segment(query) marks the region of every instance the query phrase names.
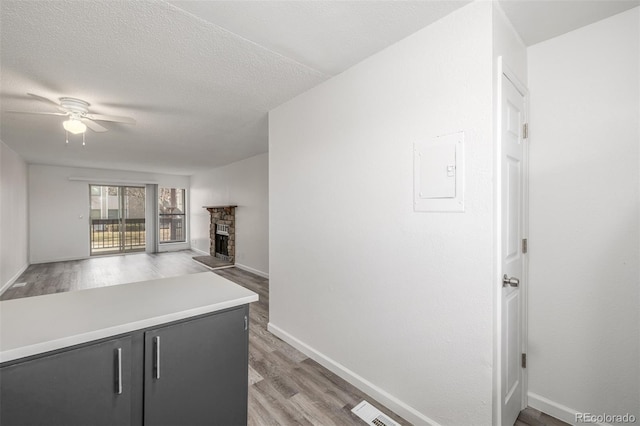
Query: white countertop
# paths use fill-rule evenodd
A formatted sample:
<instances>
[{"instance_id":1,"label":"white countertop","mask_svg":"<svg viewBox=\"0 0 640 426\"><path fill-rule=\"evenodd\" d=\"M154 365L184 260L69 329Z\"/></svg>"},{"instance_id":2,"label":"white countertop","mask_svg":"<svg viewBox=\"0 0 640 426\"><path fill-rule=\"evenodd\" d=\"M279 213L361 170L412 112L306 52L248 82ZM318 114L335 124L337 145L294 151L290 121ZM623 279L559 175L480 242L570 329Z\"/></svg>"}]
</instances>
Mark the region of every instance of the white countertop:
<instances>
[{"instance_id":1,"label":"white countertop","mask_svg":"<svg viewBox=\"0 0 640 426\"><path fill-rule=\"evenodd\" d=\"M0 363L16 359L137 330L245 304L259 300L257 294L211 272L204 272L195 274L68 292L10 300L0 302Z\"/></svg>"}]
</instances>

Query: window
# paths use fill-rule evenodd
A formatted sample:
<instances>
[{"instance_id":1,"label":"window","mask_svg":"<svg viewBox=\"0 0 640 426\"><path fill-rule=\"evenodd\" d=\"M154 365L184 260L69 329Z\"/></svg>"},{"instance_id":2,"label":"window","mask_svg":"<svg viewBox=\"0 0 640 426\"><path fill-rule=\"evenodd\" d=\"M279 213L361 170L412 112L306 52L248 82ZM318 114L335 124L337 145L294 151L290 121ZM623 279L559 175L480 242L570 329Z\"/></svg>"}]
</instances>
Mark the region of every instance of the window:
<instances>
[{"instance_id":1,"label":"window","mask_svg":"<svg viewBox=\"0 0 640 426\"><path fill-rule=\"evenodd\" d=\"M159 243L186 242L185 221L185 189L171 188L159 188Z\"/></svg>"}]
</instances>

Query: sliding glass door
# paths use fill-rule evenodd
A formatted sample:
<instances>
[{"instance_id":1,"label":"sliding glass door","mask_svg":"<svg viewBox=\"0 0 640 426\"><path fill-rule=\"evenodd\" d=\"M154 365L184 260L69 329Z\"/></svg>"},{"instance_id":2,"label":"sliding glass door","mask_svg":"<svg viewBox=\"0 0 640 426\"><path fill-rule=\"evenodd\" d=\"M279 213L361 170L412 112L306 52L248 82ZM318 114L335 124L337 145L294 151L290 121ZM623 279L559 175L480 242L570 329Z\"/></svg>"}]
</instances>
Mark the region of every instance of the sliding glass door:
<instances>
[{"instance_id":1,"label":"sliding glass door","mask_svg":"<svg viewBox=\"0 0 640 426\"><path fill-rule=\"evenodd\" d=\"M91 211L90 232L90 245L91 255L112 254L145 250L145 187L121 186L90 185L90 207Z\"/></svg>"}]
</instances>

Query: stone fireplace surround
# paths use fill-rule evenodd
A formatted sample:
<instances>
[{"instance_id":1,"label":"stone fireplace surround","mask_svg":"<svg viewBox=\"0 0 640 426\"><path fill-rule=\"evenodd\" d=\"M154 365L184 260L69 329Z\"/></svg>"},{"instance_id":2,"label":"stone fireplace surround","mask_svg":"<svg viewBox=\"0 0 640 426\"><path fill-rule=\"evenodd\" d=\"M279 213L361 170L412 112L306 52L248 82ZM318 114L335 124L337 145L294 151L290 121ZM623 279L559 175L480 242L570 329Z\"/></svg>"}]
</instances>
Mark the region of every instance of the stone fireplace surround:
<instances>
[{"instance_id":1,"label":"stone fireplace surround","mask_svg":"<svg viewBox=\"0 0 640 426\"><path fill-rule=\"evenodd\" d=\"M227 206L203 206L210 214L210 255L217 258L232 264L235 263L235 215L236 205L229 205ZM227 257L221 254L216 252L216 233L217 225L228 225L228 239L226 239L227 247Z\"/></svg>"}]
</instances>

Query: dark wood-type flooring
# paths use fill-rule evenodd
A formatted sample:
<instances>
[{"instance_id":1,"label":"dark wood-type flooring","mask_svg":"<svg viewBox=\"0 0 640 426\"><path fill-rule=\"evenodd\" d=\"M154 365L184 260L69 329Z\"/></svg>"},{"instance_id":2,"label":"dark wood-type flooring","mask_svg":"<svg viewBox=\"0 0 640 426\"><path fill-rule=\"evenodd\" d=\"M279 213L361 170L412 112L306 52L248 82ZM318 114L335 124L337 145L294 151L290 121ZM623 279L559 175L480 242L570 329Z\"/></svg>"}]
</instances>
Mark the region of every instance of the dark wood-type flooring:
<instances>
[{"instance_id":1,"label":"dark wood-type flooring","mask_svg":"<svg viewBox=\"0 0 640 426\"><path fill-rule=\"evenodd\" d=\"M402 425L411 424L378 402L267 331L269 311L269 288L267 279L237 268L217 269L216 273L259 294L259 301L250 305L249 364L249 425L261 426L272 425L356 425L365 423L350 411L354 406L365 399ZM123 256L96 257L82 260L32 265L19 277L16 283L26 282L26 286L9 288L0 296L0 300L4 300L91 288L208 271L210 270L191 259L197 252L187 251L153 254L140 253ZM514 426L561 426L566 424L539 411L528 408L522 412Z\"/></svg>"}]
</instances>

